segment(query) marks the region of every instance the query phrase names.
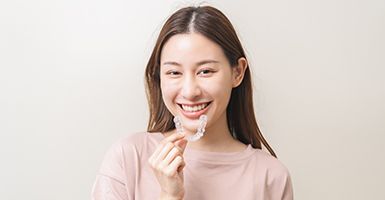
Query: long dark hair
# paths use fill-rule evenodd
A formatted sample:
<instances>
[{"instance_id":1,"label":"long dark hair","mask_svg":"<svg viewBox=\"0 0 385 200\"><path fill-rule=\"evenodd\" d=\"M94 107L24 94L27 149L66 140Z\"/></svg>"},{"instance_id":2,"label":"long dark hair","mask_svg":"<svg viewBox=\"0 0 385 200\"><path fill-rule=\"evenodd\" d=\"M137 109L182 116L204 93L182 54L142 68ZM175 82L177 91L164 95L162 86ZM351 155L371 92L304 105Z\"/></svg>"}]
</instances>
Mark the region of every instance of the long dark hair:
<instances>
[{"instance_id":1,"label":"long dark hair","mask_svg":"<svg viewBox=\"0 0 385 200\"><path fill-rule=\"evenodd\" d=\"M146 91L150 112L149 121L147 129L148 132L166 132L175 129L173 121L173 116L168 110L163 102L160 85L160 57L163 46L171 37L177 34L183 34L192 32L201 34L219 45L222 49L231 66L233 67L237 66L239 58L246 57L243 48L231 23L225 15L217 9L209 6L201 7L186 7L178 10L168 18L161 30L147 65L145 73L146 87ZM277 157L273 150L263 136L257 124L254 112L252 92L252 85L250 71L248 66L245 72L242 83L237 87L232 89L230 100L226 111L228 127L234 138L245 144L251 144L253 148L261 149L263 144L273 156Z\"/></svg>"}]
</instances>

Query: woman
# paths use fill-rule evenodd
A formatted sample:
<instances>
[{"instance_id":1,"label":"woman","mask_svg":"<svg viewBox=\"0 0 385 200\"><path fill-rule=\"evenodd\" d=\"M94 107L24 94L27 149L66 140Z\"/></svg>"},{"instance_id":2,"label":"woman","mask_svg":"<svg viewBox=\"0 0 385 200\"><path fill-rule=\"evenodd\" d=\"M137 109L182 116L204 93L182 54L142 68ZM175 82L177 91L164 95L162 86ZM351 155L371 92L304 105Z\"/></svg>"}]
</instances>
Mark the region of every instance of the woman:
<instances>
[{"instance_id":1,"label":"woman","mask_svg":"<svg viewBox=\"0 0 385 200\"><path fill-rule=\"evenodd\" d=\"M247 60L241 44L232 25L225 15L213 7L186 7L175 12L164 24L146 68L147 97L149 102L150 116L147 132L132 134L115 143L107 153L101 167L93 188L93 199L126 199L130 200L179 199L191 200L256 199L293 199L290 176L286 168L275 158L275 154L260 132L255 119L252 100L251 78ZM203 137L196 141L186 141L187 137L194 135L199 125L200 115L206 115L208 120ZM178 115L184 131L177 133L173 119ZM262 144L271 154L262 151Z\"/></svg>"}]
</instances>

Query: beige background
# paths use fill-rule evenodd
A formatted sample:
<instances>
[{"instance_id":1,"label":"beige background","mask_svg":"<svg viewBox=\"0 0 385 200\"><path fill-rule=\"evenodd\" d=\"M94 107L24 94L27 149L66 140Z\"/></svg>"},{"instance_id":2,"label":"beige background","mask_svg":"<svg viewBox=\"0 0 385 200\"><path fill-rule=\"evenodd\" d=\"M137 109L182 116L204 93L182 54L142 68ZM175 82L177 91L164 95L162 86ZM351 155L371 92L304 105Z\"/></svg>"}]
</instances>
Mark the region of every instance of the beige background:
<instances>
[{"instance_id":1,"label":"beige background","mask_svg":"<svg viewBox=\"0 0 385 200\"><path fill-rule=\"evenodd\" d=\"M22 0L18 1L1 1L0 9L0 199L9 200L23 199L38 200L77 200L88 199L94 178L106 149L118 138L133 132L145 130L148 114L143 83L144 68L161 25L171 13L184 5L192 4L185 1L120 1L71 0L61 1L44 0L32 1ZM383 152L385 136L385 1L318 0L266 1L251 1L207 1L212 5L217 6L232 20L247 51L254 75L256 112L261 129L291 173L295 189L295 196L297 200L384 199L385 159Z\"/></svg>"}]
</instances>

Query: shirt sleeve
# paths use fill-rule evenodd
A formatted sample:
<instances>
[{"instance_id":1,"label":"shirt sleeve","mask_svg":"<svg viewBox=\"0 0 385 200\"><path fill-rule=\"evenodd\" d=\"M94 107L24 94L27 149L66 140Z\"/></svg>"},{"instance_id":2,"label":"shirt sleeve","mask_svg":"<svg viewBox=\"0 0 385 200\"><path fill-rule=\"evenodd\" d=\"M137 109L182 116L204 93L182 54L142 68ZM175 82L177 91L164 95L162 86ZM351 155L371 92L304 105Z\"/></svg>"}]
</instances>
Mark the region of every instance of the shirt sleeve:
<instances>
[{"instance_id":1,"label":"shirt sleeve","mask_svg":"<svg viewBox=\"0 0 385 200\"><path fill-rule=\"evenodd\" d=\"M124 146L121 141L119 141L112 145L105 155L102 164L94 182L91 194L92 200L134 200L135 176L135 160L130 158L134 155L133 147L128 146ZM126 159L130 161L131 165L125 163Z\"/></svg>"},{"instance_id":2,"label":"shirt sleeve","mask_svg":"<svg viewBox=\"0 0 385 200\"><path fill-rule=\"evenodd\" d=\"M289 173L286 168L285 168L283 172L279 173L279 175L275 177L271 185L270 192L270 199L275 200L293 200L293 190L291 178Z\"/></svg>"},{"instance_id":3,"label":"shirt sleeve","mask_svg":"<svg viewBox=\"0 0 385 200\"><path fill-rule=\"evenodd\" d=\"M282 200L293 200L293 190L291 178L289 174L287 174L285 181L285 183L283 187L282 194Z\"/></svg>"},{"instance_id":4,"label":"shirt sleeve","mask_svg":"<svg viewBox=\"0 0 385 200\"><path fill-rule=\"evenodd\" d=\"M129 200L125 187L125 184L115 179L108 176L98 174L95 181L92 191L92 200Z\"/></svg>"}]
</instances>

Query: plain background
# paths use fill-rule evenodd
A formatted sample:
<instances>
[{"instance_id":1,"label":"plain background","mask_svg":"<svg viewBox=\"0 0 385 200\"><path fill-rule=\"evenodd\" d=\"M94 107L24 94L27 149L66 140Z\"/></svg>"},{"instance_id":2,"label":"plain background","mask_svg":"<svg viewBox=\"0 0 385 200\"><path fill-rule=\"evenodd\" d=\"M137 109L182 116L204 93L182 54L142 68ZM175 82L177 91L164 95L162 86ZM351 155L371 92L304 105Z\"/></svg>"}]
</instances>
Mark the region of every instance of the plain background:
<instances>
[{"instance_id":1,"label":"plain background","mask_svg":"<svg viewBox=\"0 0 385 200\"><path fill-rule=\"evenodd\" d=\"M184 1L159 1L39 0L35 1L18 0L0 2L0 200L28 199L33 200L76 200L89 199L92 184L105 152L112 143L125 135L146 129L148 114L144 88L144 69L159 30L166 18L173 12L186 5L196 5L200 3ZM279 158L290 170L297 200L384 199L385 161L384 151L385 129L385 1L318 0L266 1L207 1L222 10L232 21L246 50L253 73L255 92L254 96L257 119L263 133L278 154Z\"/></svg>"}]
</instances>

